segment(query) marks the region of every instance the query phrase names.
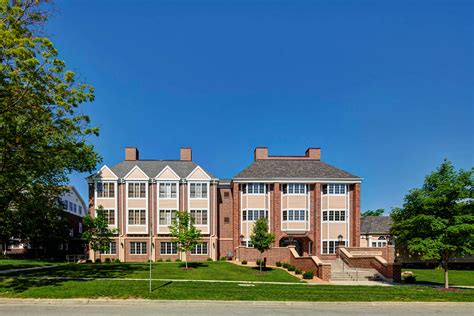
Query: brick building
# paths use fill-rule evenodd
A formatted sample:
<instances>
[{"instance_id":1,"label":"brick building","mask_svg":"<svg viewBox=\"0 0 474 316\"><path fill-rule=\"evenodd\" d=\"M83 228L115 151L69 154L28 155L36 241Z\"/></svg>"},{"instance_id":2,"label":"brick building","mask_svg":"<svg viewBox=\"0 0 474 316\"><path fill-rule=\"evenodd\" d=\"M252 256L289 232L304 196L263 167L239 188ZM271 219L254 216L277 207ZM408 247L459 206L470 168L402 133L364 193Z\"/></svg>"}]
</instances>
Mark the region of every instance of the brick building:
<instances>
[{"instance_id":1,"label":"brick building","mask_svg":"<svg viewBox=\"0 0 474 316\"><path fill-rule=\"evenodd\" d=\"M224 256L230 259L255 261L259 253L251 246L250 237L253 224L259 217L267 217L270 229L276 236L275 246L265 254L269 262L310 259L323 270L324 260L336 260L338 245L347 249L360 246L360 188L361 178L322 161L320 148L309 148L303 156L270 156L266 147L255 148L253 163L231 179L219 179L192 161L192 149L182 148L179 160L140 160L138 148L128 147L125 151L125 160L114 166L105 166L88 178L89 188L89 210L92 214L100 204L106 210L110 225L119 231L110 247L110 251L101 257L118 258L123 261L137 261L185 258L193 260L217 259ZM179 254L169 234L169 226L178 210L187 210L203 237L202 243L187 254Z\"/></svg>"}]
</instances>

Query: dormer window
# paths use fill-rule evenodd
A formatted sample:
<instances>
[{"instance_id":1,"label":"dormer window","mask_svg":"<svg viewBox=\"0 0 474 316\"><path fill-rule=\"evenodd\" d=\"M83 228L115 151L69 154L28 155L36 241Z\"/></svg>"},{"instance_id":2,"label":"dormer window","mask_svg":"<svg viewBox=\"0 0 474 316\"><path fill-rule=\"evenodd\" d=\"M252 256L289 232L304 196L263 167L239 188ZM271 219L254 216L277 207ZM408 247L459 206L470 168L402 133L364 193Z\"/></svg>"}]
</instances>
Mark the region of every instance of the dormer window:
<instances>
[{"instance_id":1,"label":"dormer window","mask_svg":"<svg viewBox=\"0 0 474 316\"><path fill-rule=\"evenodd\" d=\"M325 184L327 185L323 185L323 194L325 195L329 194L330 195L345 195L347 191L347 185L345 184Z\"/></svg>"}]
</instances>

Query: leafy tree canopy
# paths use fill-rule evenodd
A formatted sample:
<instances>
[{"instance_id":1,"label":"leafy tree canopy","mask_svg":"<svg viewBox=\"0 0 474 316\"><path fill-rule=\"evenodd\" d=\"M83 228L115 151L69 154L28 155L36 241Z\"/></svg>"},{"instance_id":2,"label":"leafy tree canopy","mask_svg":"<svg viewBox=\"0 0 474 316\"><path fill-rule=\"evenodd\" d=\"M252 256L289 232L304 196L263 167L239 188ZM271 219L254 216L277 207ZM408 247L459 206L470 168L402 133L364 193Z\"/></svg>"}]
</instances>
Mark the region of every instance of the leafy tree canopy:
<instances>
[{"instance_id":1,"label":"leafy tree canopy","mask_svg":"<svg viewBox=\"0 0 474 316\"><path fill-rule=\"evenodd\" d=\"M410 255L425 260L438 260L445 269L445 286L448 286L447 272L449 260L456 256L474 255L474 169L456 171L451 162L445 160L437 170L426 177L422 187L412 190L406 195L403 208L394 209L391 214L394 221L391 232L395 237L399 253Z\"/></svg>"},{"instance_id":2,"label":"leafy tree canopy","mask_svg":"<svg viewBox=\"0 0 474 316\"><path fill-rule=\"evenodd\" d=\"M270 249L272 245L275 240L275 235L269 232L268 220L262 216L255 222L252 231L250 238L254 248L260 251L261 256L265 251ZM262 269L262 260L260 260L260 272Z\"/></svg>"},{"instance_id":3,"label":"leafy tree canopy","mask_svg":"<svg viewBox=\"0 0 474 316\"><path fill-rule=\"evenodd\" d=\"M91 249L99 252L99 254L109 250L110 244L114 235L118 231L115 229L109 229L107 218L104 210L102 206L99 206L96 210L96 214L95 218L90 215L84 218L84 225L86 226L86 230L83 232L82 237L88 242Z\"/></svg>"},{"instance_id":4,"label":"leafy tree canopy","mask_svg":"<svg viewBox=\"0 0 474 316\"><path fill-rule=\"evenodd\" d=\"M363 218L369 216L381 216L386 211L383 209L377 209L375 210L368 210L362 213L361 216Z\"/></svg>"},{"instance_id":5,"label":"leafy tree canopy","mask_svg":"<svg viewBox=\"0 0 474 316\"><path fill-rule=\"evenodd\" d=\"M185 211L178 211L175 217L171 226L169 226L171 236L173 237L173 242L177 243L178 250L185 253L189 251L198 245L201 238L201 234L199 230L193 224L189 213ZM186 258L185 263L187 269L188 267Z\"/></svg>"},{"instance_id":6,"label":"leafy tree canopy","mask_svg":"<svg viewBox=\"0 0 474 316\"><path fill-rule=\"evenodd\" d=\"M93 170L100 159L93 146L87 143L87 137L98 134L98 129L90 125L89 117L83 114L80 104L94 100L94 91L90 85L78 81L75 74L67 69L64 61L59 58L59 54L51 41L43 35L42 28L48 17L47 1L24 0L20 1L0 0L0 231L4 237L12 232L11 226L12 212L33 204L33 198L41 198L43 211L53 210L57 207L51 196L60 194L71 172L89 172ZM43 218L30 212L30 220L37 220L39 225ZM29 238L29 232L25 229L21 233ZM43 231L44 237L52 233L49 231Z\"/></svg>"}]
</instances>

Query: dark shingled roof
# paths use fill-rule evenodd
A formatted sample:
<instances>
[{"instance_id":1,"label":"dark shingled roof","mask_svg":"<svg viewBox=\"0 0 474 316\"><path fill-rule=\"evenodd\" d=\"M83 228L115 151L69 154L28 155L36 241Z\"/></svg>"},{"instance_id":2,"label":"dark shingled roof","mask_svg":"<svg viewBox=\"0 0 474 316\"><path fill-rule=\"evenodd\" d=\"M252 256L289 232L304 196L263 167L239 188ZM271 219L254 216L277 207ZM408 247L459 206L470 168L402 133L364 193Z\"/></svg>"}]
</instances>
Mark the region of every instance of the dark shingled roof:
<instances>
[{"instance_id":1,"label":"dark shingled roof","mask_svg":"<svg viewBox=\"0 0 474 316\"><path fill-rule=\"evenodd\" d=\"M123 161L109 168L120 178L125 177L135 165L139 167L148 177L153 178L157 176L167 165L182 178L186 178L198 165L192 161L170 160L138 160L134 161ZM211 178L216 179L213 175L206 170L203 169Z\"/></svg>"},{"instance_id":2,"label":"dark shingled roof","mask_svg":"<svg viewBox=\"0 0 474 316\"><path fill-rule=\"evenodd\" d=\"M366 217L362 217L360 221L360 228L361 234L379 233L384 234L388 234L390 230L392 223L392 218L389 216L368 216Z\"/></svg>"},{"instance_id":3,"label":"dark shingled roof","mask_svg":"<svg viewBox=\"0 0 474 316\"><path fill-rule=\"evenodd\" d=\"M259 160L255 161L245 169L235 176L234 179L282 179L287 178L306 179L319 179L323 178L332 179L359 179L359 177L347 172L317 160L287 160L269 159L267 160Z\"/></svg>"}]
</instances>

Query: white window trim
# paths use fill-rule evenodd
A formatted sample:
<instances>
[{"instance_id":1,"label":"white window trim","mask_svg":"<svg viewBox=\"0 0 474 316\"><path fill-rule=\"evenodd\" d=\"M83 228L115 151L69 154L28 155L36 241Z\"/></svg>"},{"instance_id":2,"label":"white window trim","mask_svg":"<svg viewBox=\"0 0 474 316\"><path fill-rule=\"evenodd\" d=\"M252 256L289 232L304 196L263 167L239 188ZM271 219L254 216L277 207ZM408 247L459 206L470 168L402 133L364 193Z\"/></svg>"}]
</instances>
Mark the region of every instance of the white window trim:
<instances>
[{"instance_id":1,"label":"white window trim","mask_svg":"<svg viewBox=\"0 0 474 316\"><path fill-rule=\"evenodd\" d=\"M110 228L111 227L115 227L117 226L117 222L118 218L117 217L118 215L117 208L103 208L104 211L109 211L113 210L114 212L114 224L108 224ZM97 212L98 208L95 208L94 213L95 217L97 217Z\"/></svg>"},{"instance_id":2,"label":"white window trim","mask_svg":"<svg viewBox=\"0 0 474 316\"><path fill-rule=\"evenodd\" d=\"M282 209L282 215L281 213L283 223L307 223L309 220L309 211L306 209L297 209L292 208L288 209ZM290 220L288 219L289 217L288 212L291 211L304 211L305 220ZM283 217L283 212L287 211L285 212L287 212L287 220L284 220Z\"/></svg>"},{"instance_id":3,"label":"white window trim","mask_svg":"<svg viewBox=\"0 0 474 316\"><path fill-rule=\"evenodd\" d=\"M262 211L266 212L267 218L269 225L269 229L270 227L270 222L269 224L270 218L270 214L269 210L264 209L250 208L244 208L246 209L242 209L241 214L241 222L245 222L250 223L256 222L256 220L248 220L248 211L258 211L260 214L260 211ZM246 220L243 220L243 214L244 210L246 213Z\"/></svg>"},{"instance_id":4,"label":"white window trim","mask_svg":"<svg viewBox=\"0 0 474 316\"><path fill-rule=\"evenodd\" d=\"M326 185L328 186L327 191L327 193L323 193L323 189L321 186L321 192L323 196L345 196L349 194L349 189L348 184L342 183L325 183L321 185ZM341 185L345 186L345 193L341 194L342 193L335 194L337 193L330 193L329 190L329 185Z\"/></svg>"},{"instance_id":5,"label":"white window trim","mask_svg":"<svg viewBox=\"0 0 474 316\"><path fill-rule=\"evenodd\" d=\"M207 242L202 242L195 246L196 251L198 246L201 246L201 253L197 253L197 252L193 254L190 250L190 255L208 255L209 253L209 243ZM202 247L203 244L206 244L206 251L205 253L203 252L202 251L203 248Z\"/></svg>"},{"instance_id":6,"label":"white window trim","mask_svg":"<svg viewBox=\"0 0 474 316\"><path fill-rule=\"evenodd\" d=\"M308 184L302 183L283 183L282 186L286 186L287 189L285 190L288 192L284 193L284 189L282 187L282 195L285 196L304 196L308 195ZM288 189L288 185L303 185L305 188L305 193L289 193Z\"/></svg>"},{"instance_id":7,"label":"white window trim","mask_svg":"<svg viewBox=\"0 0 474 316\"><path fill-rule=\"evenodd\" d=\"M196 226L204 226L208 227L210 222L210 213L208 209L206 208L190 208L188 212L191 220L191 211L207 211L207 224L193 224Z\"/></svg>"},{"instance_id":8,"label":"white window trim","mask_svg":"<svg viewBox=\"0 0 474 316\"><path fill-rule=\"evenodd\" d=\"M118 181L108 180L95 180L94 183L94 197L96 202L98 198L99 199L106 199L110 200L112 199L116 200L117 198L117 193ZM99 183L114 183L114 197L98 197L97 192L98 194L97 188L97 184Z\"/></svg>"},{"instance_id":9,"label":"white window trim","mask_svg":"<svg viewBox=\"0 0 474 316\"><path fill-rule=\"evenodd\" d=\"M148 226L148 213L146 209L144 208L140 208L136 207L138 208L133 208L127 209L126 220L127 226L134 227L139 227ZM129 212L132 210L145 211L145 224L129 224ZM139 234L141 234L140 232Z\"/></svg>"},{"instance_id":10,"label":"white window trim","mask_svg":"<svg viewBox=\"0 0 474 316\"><path fill-rule=\"evenodd\" d=\"M177 214L178 210L177 209L173 209L169 208L170 209L158 209L158 226L163 227L168 227L172 225L173 224L171 214L174 210ZM169 210L170 212L169 211L170 216L170 224L160 224L160 215L161 211L166 211L167 214Z\"/></svg>"},{"instance_id":11,"label":"white window trim","mask_svg":"<svg viewBox=\"0 0 474 316\"><path fill-rule=\"evenodd\" d=\"M147 199L148 201L148 181L146 180L136 180L128 181L127 179L126 184L126 190L125 195L126 193L126 198L132 200L142 200ZM144 183L145 185L145 197L129 197L129 185L132 184L138 184L136 183L140 184ZM139 187L140 189L140 186Z\"/></svg>"},{"instance_id":12,"label":"white window trim","mask_svg":"<svg viewBox=\"0 0 474 316\"><path fill-rule=\"evenodd\" d=\"M254 182L256 183L244 183L240 184L243 186L240 188L242 195L248 195L259 196L266 195L268 192L268 185L270 184L264 183ZM257 185L263 185L264 191L263 193L247 193L247 186L248 184ZM244 185L245 187L245 191L244 193L243 187Z\"/></svg>"},{"instance_id":13,"label":"white window trim","mask_svg":"<svg viewBox=\"0 0 474 316\"><path fill-rule=\"evenodd\" d=\"M340 242L339 241L338 239L323 239L325 240L321 240L321 254L324 255L332 255L336 254L336 250L337 246L336 243ZM335 253L329 252L330 247L329 246L329 242L334 242L334 247ZM325 253L324 251L323 242L328 242L328 247L327 247L328 252ZM345 242L345 245L348 245L348 241L347 239L343 239L342 242Z\"/></svg>"},{"instance_id":14,"label":"white window trim","mask_svg":"<svg viewBox=\"0 0 474 316\"><path fill-rule=\"evenodd\" d=\"M348 217L349 211L346 209L336 209L333 208L329 209L325 209L321 210L321 223L347 223L348 221ZM345 218L343 221L339 220L340 221L333 220L329 220L329 211L345 211ZM323 213L324 212L328 212L328 220L324 220Z\"/></svg>"},{"instance_id":15,"label":"white window trim","mask_svg":"<svg viewBox=\"0 0 474 316\"><path fill-rule=\"evenodd\" d=\"M125 189L125 210L126 210L124 219L125 225L125 229L127 234L148 234L149 232L149 194L149 189L148 180L131 180L133 181L125 181L126 184ZM143 182L145 183L145 198L128 198L128 183L132 183ZM129 210L135 210L138 209L145 209L145 225L128 225L129 219ZM145 200L145 207L129 207L128 200ZM145 227L145 230L142 232L130 232L128 227Z\"/></svg>"},{"instance_id":16,"label":"white window trim","mask_svg":"<svg viewBox=\"0 0 474 316\"><path fill-rule=\"evenodd\" d=\"M175 243L177 242L164 241L160 241L160 245L159 243L160 249L160 255L165 256L174 256L178 254L179 254L179 251L176 245L176 253L162 253L161 250L161 244L164 243Z\"/></svg>"},{"instance_id":17,"label":"white window trim","mask_svg":"<svg viewBox=\"0 0 474 316\"><path fill-rule=\"evenodd\" d=\"M129 244L129 255L139 255L143 256L144 255L148 255L148 245L146 241L130 241ZM132 246L130 245L133 243L141 243L139 244L145 243L145 253L131 253ZM143 250L143 248L139 249L142 250Z\"/></svg>"},{"instance_id":18,"label":"white window trim","mask_svg":"<svg viewBox=\"0 0 474 316\"><path fill-rule=\"evenodd\" d=\"M208 181L198 181L194 180L188 182L188 199L193 200L205 200L205 199L209 200L210 192L210 182ZM201 196L199 197L191 197L191 185L194 184L194 185L199 184L201 185L201 187L204 183L207 187L207 197L202 197L202 187L201 188ZM188 207L189 209L189 206Z\"/></svg>"}]
</instances>

